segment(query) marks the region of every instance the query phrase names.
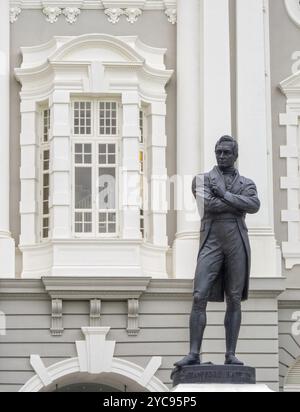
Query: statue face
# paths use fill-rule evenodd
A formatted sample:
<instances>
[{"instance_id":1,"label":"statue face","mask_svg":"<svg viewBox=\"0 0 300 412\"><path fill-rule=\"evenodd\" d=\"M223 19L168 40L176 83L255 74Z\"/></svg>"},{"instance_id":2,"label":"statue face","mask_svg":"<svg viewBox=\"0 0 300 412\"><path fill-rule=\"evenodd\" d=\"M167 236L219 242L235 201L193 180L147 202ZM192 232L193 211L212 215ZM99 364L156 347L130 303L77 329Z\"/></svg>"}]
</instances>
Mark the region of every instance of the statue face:
<instances>
[{"instance_id":1,"label":"statue face","mask_svg":"<svg viewBox=\"0 0 300 412\"><path fill-rule=\"evenodd\" d=\"M217 146L216 151L216 157L218 165L221 169L225 169L233 167L237 159L234 153L233 146L230 142L223 142Z\"/></svg>"}]
</instances>

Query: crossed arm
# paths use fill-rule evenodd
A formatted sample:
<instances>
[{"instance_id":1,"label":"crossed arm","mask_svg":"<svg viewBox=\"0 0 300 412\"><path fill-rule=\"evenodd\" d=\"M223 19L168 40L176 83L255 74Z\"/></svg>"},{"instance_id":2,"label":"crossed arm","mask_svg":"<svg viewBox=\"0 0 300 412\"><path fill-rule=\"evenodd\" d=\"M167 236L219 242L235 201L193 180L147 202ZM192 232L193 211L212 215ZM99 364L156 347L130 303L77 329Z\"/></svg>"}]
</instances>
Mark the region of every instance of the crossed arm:
<instances>
[{"instance_id":1,"label":"crossed arm","mask_svg":"<svg viewBox=\"0 0 300 412\"><path fill-rule=\"evenodd\" d=\"M260 202L257 195L257 190L255 184L249 181L249 184L246 185L240 195L236 195L224 190L219 186L211 186L207 177L205 176L196 176L193 181L192 188L193 193L198 203L198 207L201 209L208 210L212 213L247 213L252 214L257 213L260 208Z\"/></svg>"}]
</instances>

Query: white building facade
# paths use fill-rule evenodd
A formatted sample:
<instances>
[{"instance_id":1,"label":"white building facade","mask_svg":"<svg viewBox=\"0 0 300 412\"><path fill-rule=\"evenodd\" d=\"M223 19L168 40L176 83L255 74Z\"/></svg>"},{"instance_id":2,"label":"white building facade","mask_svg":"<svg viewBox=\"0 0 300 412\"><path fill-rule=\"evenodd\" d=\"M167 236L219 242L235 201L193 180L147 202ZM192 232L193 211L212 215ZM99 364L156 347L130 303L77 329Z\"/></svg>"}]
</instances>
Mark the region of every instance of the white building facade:
<instances>
[{"instance_id":1,"label":"white building facade","mask_svg":"<svg viewBox=\"0 0 300 412\"><path fill-rule=\"evenodd\" d=\"M192 286L198 250L200 221L191 192L191 180L197 173L210 170L215 164L214 147L218 138L225 134L236 136L240 147L238 165L240 173L256 181L262 205L260 212L247 220L252 250L252 265L250 299L244 306L243 324L238 349L239 356L248 364L257 368L257 380L275 391L300 391L300 162L299 118L300 114L300 53L296 49L300 34L300 6L297 0L108 0L41 1L37 0L4 0L0 6L0 147L0 391L49 391L94 385L95 390L170 391L172 364L188 351L188 321L192 298ZM223 325L224 305L209 305L209 322L202 350L203 359L222 364L225 343Z\"/></svg>"}]
</instances>

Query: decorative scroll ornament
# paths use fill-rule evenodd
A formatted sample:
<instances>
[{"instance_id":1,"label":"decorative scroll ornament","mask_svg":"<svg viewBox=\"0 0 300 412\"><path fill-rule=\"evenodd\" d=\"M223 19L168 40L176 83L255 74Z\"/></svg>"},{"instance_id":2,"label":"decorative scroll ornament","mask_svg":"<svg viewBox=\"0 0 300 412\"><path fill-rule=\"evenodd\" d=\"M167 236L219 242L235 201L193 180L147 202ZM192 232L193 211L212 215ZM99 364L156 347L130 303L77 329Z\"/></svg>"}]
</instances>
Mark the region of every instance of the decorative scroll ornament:
<instances>
[{"instance_id":1,"label":"decorative scroll ornament","mask_svg":"<svg viewBox=\"0 0 300 412\"><path fill-rule=\"evenodd\" d=\"M120 18L120 16L124 14L124 12L122 9L118 8L110 8L105 10L105 13L108 17L108 21L111 23L115 24L119 22Z\"/></svg>"},{"instance_id":2,"label":"decorative scroll ornament","mask_svg":"<svg viewBox=\"0 0 300 412\"><path fill-rule=\"evenodd\" d=\"M90 301L90 327L100 327L101 325L101 300L98 299L94 299Z\"/></svg>"},{"instance_id":3,"label":"decorative scroll ornament","mask_svg":"<svg viewBox=\"0 0 300 412\"><path fill-rule=\"evenodd\" d=\"M60 8L56 7L45 7L43 10L43 14L46 15L46 19L49 23L53 24L53 23L57 22L58 18L58 16L62 14L62 10Z\"/></svg>"},{"instance_id":4,"label":"decorative scroll ornament","mask_svg":"<svg viewBox=\"0 0 300 412\"><path fill-rule=\"evenodd\" d=\"M10 23L13 23L17 21L18 20L18 16L19 16L21 12L21 8L19 7L13 7L11 8L10 9Z\"/></svg>"},{"instance_id":5,"label":"decorative scroll ornament","mask_svg":"<svg viewBox=\"0 0 300 412\"><path fill-rule=\"evenodd\" d=\"M173 24L176 24L177 22L177 9L173 8L169 8L165 10L165 13L168 18L168 21Z\"/></svg>"},{"instance_id":6,"label":"decorative scroll ornament","mask_svg":"<svg viewBox=\"0 0 300 412\"><path fill-rule=\"evenodd\" d=\"M138 17L142 15L142 13L141 9L137 8L126 8L124 11L124 13L127 17L127 21L133 24L134 23L137 21Z\"/></svg>"},{"instance_id":7,"label":"decorative scroll ornament","mask_svg":"<svg viewBox=\"0 0 300 412\"><path fill-rule=\"evenodd\" d=\"M81 11L79 8L72 7L68 7L63 10L63 13L66 18L66 21L71 24L74 24L77 20L78 16L80 15Z\"/></svg>"},{"instance_id":8,"label":"decorative scroll ornament","mask_svg":"<svg viewBox=\"0 0 300 412\"><path fill-rule=\"evenodd\" d=\"M129 336L136 336L138 335L140 330L139 325L139 301L136 299L129 299L128 302L128 315L127 332Z\"/></svg>"},{"instance_id":9,"label":"decorative scroll ornament","mask_svg":"<svg viewBox=\"0 0 300 412\"><path fill-rule=\"evenodd\" d=\"M62 304L62 300L60 299L53 299L52 301L52 305L51 326L51 335L54 336L61 336L63 333L63 325Z\"/></svg>"}]
</instances>

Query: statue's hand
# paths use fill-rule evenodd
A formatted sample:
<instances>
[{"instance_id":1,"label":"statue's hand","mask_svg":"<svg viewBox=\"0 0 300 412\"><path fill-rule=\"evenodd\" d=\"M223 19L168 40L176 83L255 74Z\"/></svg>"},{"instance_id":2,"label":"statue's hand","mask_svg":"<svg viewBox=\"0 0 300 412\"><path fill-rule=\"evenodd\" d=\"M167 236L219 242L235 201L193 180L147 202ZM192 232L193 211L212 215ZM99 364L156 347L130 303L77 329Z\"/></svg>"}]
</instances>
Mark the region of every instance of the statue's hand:
<instances>
[{"instance_id":1,"label":"statue's hand","mask_svg":"<svg viewBox=\"0 0 300 412\"><path fill-rule=\"evenodd\" d=\"M226 189L222 187L217 185L218 184L213 184L211 189L213 194L217 197L223 199L226 193Z\"/></svg>"}]
</instances>

